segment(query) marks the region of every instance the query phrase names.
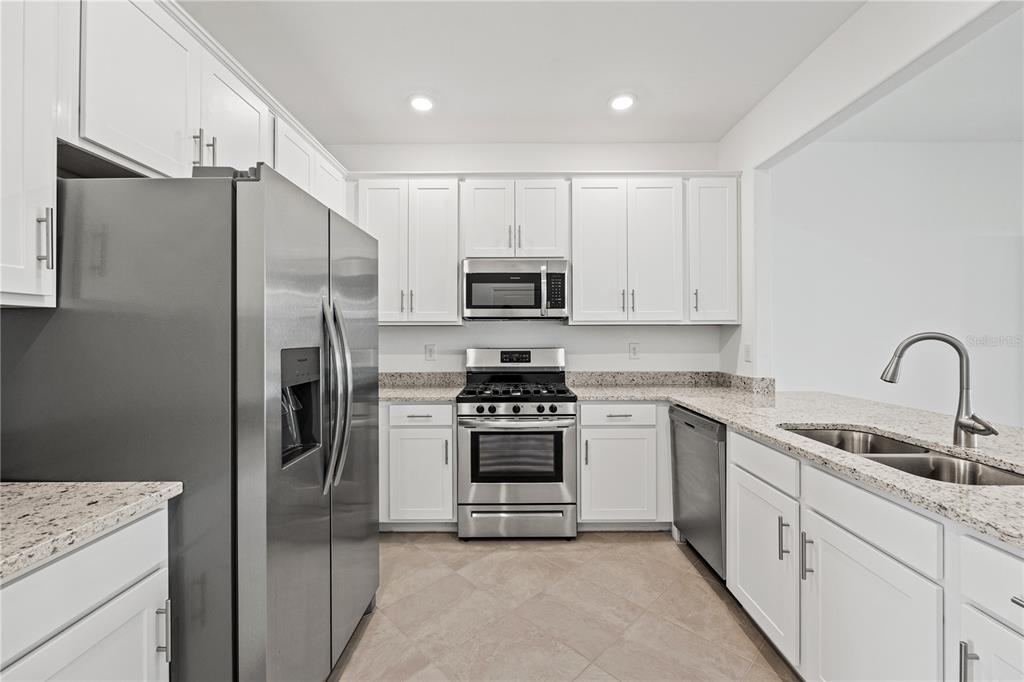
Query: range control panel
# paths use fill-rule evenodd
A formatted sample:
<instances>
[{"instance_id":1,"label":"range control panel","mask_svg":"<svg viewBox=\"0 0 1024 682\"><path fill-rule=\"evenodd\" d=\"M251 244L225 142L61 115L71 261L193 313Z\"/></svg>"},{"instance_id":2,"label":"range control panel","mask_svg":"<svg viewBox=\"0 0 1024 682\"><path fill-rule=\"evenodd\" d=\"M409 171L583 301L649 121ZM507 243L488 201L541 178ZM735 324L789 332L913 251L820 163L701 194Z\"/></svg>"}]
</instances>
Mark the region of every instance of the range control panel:
<instances>
[{"instance_id":1,"label":"range control panel","mask_svg":"<svg viewBox=\"0 0 1024 682\"><path fill-rule=\"evenodd\" d=\"M528 350L503 350L500 354L500 362L504 364L507 363L531 363L532 352Z\"/></svg>"},{"instance_id":2,"label":"range control panel","mask_svg":"<svg viewBox=\"0 0 1024 682\"><path fill-rule=\"evenodd\" d=\"M565 283L566 273L549 273L547 276L547 308L552 309L566 309Z\"/></svg>"}]
</instances>

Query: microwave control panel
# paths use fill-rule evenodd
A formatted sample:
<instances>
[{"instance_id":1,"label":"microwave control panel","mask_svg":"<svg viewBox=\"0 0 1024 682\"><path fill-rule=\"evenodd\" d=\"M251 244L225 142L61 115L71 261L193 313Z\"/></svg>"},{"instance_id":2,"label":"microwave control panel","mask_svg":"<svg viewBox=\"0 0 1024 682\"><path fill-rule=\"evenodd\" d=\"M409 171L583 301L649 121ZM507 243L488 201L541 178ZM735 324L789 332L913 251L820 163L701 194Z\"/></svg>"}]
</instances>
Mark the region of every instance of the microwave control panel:
<instances>
[{"instance_id":1,"label":"microwave control panel","mask_svg":"<svg viewBox=\"0 0 1024 682\"><path fill-rule=\"evenodd\" d=\"M547 276L547 308L552 309L566 309L566 304L565 288L566 278L566 273L549 273Z\"/></svg>"}]
</instances>

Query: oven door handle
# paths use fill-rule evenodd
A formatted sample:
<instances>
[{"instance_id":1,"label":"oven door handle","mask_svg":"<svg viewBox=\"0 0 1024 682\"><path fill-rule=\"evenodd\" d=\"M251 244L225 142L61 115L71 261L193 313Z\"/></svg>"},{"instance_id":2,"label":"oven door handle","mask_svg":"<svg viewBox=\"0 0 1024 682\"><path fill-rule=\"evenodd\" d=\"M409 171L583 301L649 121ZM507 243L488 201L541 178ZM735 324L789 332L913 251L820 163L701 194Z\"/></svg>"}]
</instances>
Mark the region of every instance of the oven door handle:
<instances>
[{"instance_id":1,"label":"oven door handle","mask_svg":"<svg viewBox=\"0 0 1024 682\"><path fill-rule=\"evenodd\" d=\"M507 430L511 431L524 430L566 429L575 427L576 423L575 419L542 420L538 419L516 421L465 419L459 418L458 423L460 427L493 430Z\"/></svg>"}]
</instances>

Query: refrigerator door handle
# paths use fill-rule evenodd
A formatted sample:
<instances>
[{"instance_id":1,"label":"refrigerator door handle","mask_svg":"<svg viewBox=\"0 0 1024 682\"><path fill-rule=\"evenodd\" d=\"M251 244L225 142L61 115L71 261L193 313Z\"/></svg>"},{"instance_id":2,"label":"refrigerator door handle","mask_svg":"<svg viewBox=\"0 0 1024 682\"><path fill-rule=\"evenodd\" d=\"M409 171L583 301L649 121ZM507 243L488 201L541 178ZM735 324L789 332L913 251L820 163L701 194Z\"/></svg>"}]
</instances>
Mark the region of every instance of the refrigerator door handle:
<instances>
[{"instance_id":1,"label":"refrigerator door handle","mask_svg":"<svg viewBox=\"0 0 1024 682\"><path fill-rule=\"evenodd\" d=\"M344 412L343 427L341 439L340 458L335 469L332 485L336 486L340 483L347 460L352 418L353 372L351 349L349 345L344 323L336 305L332 300L333 317L337 330L337 334L340 338L345 371L344 378ZM340 403L341 391L339 389L339 413L341 407Z\"/></svg>"},{"instance_id":2,"label":"refrigerator door handle","mask_svg":"<svg viewBox=\"0 0 1024 682\"><path fill-rule=\"evenodd\" d=\"M330 305L325 297L322 302L323 316L328 333L330 350L334 377L333 387L336 393L334 397L335 407L335 415L333 427L331 431L330 452L326 469L322 494L326 495L330 489L341 445L341 430L342 426L340 418L342 370L342 348L333 319L333 313Z\"/></svg>"}]
</instances>

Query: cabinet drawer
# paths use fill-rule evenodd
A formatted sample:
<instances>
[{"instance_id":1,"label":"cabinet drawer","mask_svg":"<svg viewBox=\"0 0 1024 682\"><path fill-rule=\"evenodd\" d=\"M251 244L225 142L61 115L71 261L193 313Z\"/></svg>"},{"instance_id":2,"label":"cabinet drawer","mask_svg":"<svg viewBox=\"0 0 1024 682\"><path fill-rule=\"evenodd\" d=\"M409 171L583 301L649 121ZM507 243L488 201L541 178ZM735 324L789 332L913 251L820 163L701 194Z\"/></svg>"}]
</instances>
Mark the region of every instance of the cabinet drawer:
<instances>
[{"instance_id":1,"label":"cabinet drawer","mask_svg":"<svg viewBox=\"0 0 1024 682\"><path fill-rule=\"evenodd\" d=\"M936 522L815 468L805 465L802 478L802 502L911 567L936 580L942 577L943 527Z\"/></svg>"},{"instance_id":2,"label":"cabinet drawer","mask_svg":"<svg viewBox=\"0 0 1024 682\"><path fill-rule=\"evenodd\" d=\"M625 403L620 404L610 403L593 403L582 405L580 424L584 426L625 426L629 425L642 426L656 426L656 404L647 404Z\"/></svg>"},{"instance_id":3,"label":"cabinet drawer","mask_svg":"<svg viewBox=\"0 0 1024 682\"><path fill-rule=\"evenodd\" d=\"M1024 560L973 538L963 537L960 546L961 573L962 596L1024 633ZM1010 601L1014 598L1020 600L1020 604Z\"/></svg>"},{"instance_id":4,"label":"cabinet drawer","mask_svg":"<svg viewBox=\"0 0 1024 682\"><path fill-rule=\"evenodd\" d=\"M798 459L782 453L762 444L729 431L727 441L727 454L730 461L790 496L796 498L800 493L800 464Z\"/></svg>"},{"instance_id":5,"label":"cabinet drawer","mask_svg":"<svg viewBox=\"0 0 1024 682\"><path fill-rule=\"evenodd\" d=\"M0 592L3 608L0 612L0 666L19 656L121 592L135 581L166 563L168 552L167 511L163 509L155 512L3 586Z\"/></svg>"},{"instance_id":6,"label":"cabinet drawer","mask_svg":"<svg viewBox=\"0 0 1024 682\"><path fill-rule=\"evenodd\" d=\"M451 404L408 404L406 405L391 405L389 413L389 426L451 426L453 412Z\"/></svg>"}]
</instances>

